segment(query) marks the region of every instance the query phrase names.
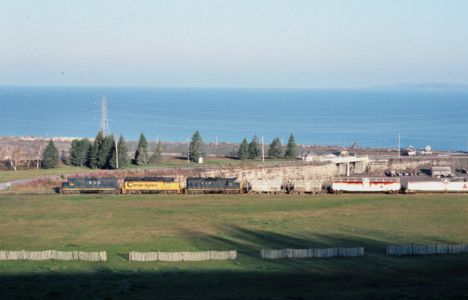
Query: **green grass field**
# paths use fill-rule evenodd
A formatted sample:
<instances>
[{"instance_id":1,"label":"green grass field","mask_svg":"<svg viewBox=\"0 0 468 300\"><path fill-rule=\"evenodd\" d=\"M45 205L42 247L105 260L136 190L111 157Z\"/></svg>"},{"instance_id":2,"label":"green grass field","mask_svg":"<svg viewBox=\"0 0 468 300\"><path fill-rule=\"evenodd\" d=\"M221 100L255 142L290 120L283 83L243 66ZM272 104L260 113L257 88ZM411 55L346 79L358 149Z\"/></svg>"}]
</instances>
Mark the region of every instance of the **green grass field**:
<instances>
[{"instance_id":1,"label":"green grass field","mask_svg":"<svg viewBox=\"0 0 468 300\"><path fill-rule=\"evenodd\" d=\"M46 261L42 262L0 262L0 298L90 298L113 299L140 298L263 299L360 298L468 298L468 255L413 257L385 257L386 243L468 243L468 195L353 195L295 196L157 195L125 196L77 195L73 196L51 195L0 195L0 249L11 250L23 249L32 250L56 249L61 250L107 250L108 263ZM144 263L128 262L127 254L130 250L143 251L224 250L238 249L238 260L225 262ZM268 261L260 259L259 250L263 248L285 248L334 247L364 246L367 254L362 258L342 258Z\"/></svg>"},{"instance_id":2,"label":"green grass field","mask_svg":"<svg viewBox=\"0 0 468 300\"><path fill-rule=\"evenodd\" d=\"M36 178L45 176L66 174L73 173L77 173L92 172L90 168L70 166L61 165L56 168L48 169L37 169L39 170L33 169L23 170L11 171L13 170L7 171L0 171L0 182L6 182L14 180Z\"/></svg>"}]
</instances>

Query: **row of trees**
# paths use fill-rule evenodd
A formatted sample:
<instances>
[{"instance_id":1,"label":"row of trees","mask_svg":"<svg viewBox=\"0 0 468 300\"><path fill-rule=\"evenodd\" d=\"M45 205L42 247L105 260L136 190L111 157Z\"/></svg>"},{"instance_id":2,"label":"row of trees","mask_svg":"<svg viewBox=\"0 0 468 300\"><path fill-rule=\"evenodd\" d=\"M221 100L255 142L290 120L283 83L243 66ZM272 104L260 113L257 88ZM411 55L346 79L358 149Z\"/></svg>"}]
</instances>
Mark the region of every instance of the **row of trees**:
<instances>
[{"instance_id":1,"label":"row of trees","mask_svg":"<svg viewBox=\"0 0 468 300\"><path fill-rule=\"evenodd\" d=\"M124 168L128 167L130 163L137 165L144 165L163 161L162 150L162 145L161 141L158 142L151 156L149 154L148 143L146 138L142 132L133 159L129 159L127 144L122 134L117 143L113 135L104 135L100 130L93 142L86 139L79 139L72 141L70 153L70 164L77 166L86 166L95 169L111 169Z\"/></svg>"},{"instance_id":2,"label":"row of trees","mask_svg":"<svg viewBox=\"0 0 468 300\"><path fill-rule=\"evenodd\" d=\"M100 131L92 143L89 139L77 139L72 141L70 152L68 157L62 157L63 161L72 165L81 167L86 166L95 169L109 169L126 168L131 163L140 166L152 163L158 163L163 161L163 147L161 141L158 141L150 156L148 141L142 132L140 136L134 155L133 159L129 159L127 144L122 134L117 142L113 135L105 135ZM45 141L40 140L32 145L30 154L20 147L0 147L0 156L7 159L11 168L14 170L28 160L27 168L31 162L35 163L36 167L51 168L55 167L59 161L59 151L51 139L47 145ZM288 158L295 158L297 154L296 145L293 134L291 134L284 152L279 138L275 138L269 146L268 155L271 158L287 157ZM260 157L262 153L261 146L256 135L249 144L244 137L237 154L239 159L256 159ZM200 132L196 131L193 135L189 144L188 155L189 159L194 162L198 162L200 158L206 155L202 138ZM25 159L29 156L29 160Z\"/></svg>"},{"instance_id":3,"label":"row of trees","mask_svg":"<svg viewBox=\"0 0 468 300\"><path fill-rule=\"evenodd\" d=\"M93 142L87 139L77 139L72 141L69 158L71 164L75 166L86 166L95 169L111 169L124 168L128 166L129 162L126 142L122 134L117 143L117 145L113 135L105 135L101 130L97 135Z\"/></svg>"},{"instance_id":4,"label":"row of trees","mask_svg":"<svg viewBox=\"0 0 468 300\"><path fill-rule=\"evenodd\" d=\"M48 142L39 139L32 142L32 144L27 147L13 144L11 145L0 145L0 159L5 159L7 162L10 169L15 171L19 168L29 168L33 165L36 169L43 168L53 168L59 163L59 155L58 150L52 140Z\"/></svg>"},{"instance_id":5,"label":"row of trees","mask_svg":"<svg viewBox=\"0 0 468 300\"><path fill-rule=\"evenodd\" d=\"M269 146L268 153L269 158L278 158L282 157L291 158L296 158L297 154L297 146L293 134L291 134L288 140L288 143L285 150L283 156L283 149L282 144L279 138L277 137L273 140ZM250 159L256 159L260 157L262 153L257 136L254 136L250 144L245 137L240 145L237 155L240 160Z\"/></svg>"}]
</instances>

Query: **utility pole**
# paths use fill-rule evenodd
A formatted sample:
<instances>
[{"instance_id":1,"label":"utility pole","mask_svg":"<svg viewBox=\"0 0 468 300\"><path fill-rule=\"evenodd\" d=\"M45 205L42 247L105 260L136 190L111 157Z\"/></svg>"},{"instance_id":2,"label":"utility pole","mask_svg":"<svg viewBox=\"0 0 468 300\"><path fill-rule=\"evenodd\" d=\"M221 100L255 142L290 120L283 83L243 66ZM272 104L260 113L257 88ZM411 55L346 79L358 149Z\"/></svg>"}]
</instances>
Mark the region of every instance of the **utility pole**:
<instances>
[{"instance_id":1,"label":"utility pole","mask_svg":"<svg viewBox=\"0 0 468 300\"><path fill-rule=\"evenodd\" d=\"M114 134L113 137L115 145L116 159L116 169L119 169L119 157L118 146L118 142L116 140Z\"/></svg>"},{"instance_id":2,"label":"utility pole","mask_svg":"<svg viewBox=\"0 0 468 300\"><path fill-rule=\"evenodd\" d=\"M187 151L188 149L187 156L187 163L189 166L190 162L190 158L189 160L190 156L190 142L188 137L187 139Z\"/></svg>"},{"instance_id":3,"label":"utility pole","mask_svg":"<svg viewBox=\"0 0 468 300\"><path fill-rule=\"evenodd\" d=\"M265 160L265 155L264 151L265 153L264 146L264 138L262 135L262 161L264 164Z\"/></svg>"},{"instance_id":4,"label":"utility pole","mask_svg":"<svg viewBox=\"0 0 468 300\"><path fill-rule=\"evenodd\" d=\"M215 155L216 157L218 153L217 150L218 142L218 138L216 135L215 140Z\"/></svg>"},{"instance_id":5,"label":"utility pole","mask_svg":"<svg viewBox=\"0 0 468 300\"><path fill-rule=\"evenodd\" d=\"M398 158L400 158L401 152L401 136L399 132L398 137Z\"/></svg>"},{"instance_id":6,"label":"utility pole","mask_svg":"<svg viewBox=\"0 0 468 300\"><path fill-rule=\"evenodd\" d=\"M109 131L108 111L108 105L107 100L104 96L101 101L100 110L100 131L105 135L107 135Z\"/></svg>"}]
</instances>

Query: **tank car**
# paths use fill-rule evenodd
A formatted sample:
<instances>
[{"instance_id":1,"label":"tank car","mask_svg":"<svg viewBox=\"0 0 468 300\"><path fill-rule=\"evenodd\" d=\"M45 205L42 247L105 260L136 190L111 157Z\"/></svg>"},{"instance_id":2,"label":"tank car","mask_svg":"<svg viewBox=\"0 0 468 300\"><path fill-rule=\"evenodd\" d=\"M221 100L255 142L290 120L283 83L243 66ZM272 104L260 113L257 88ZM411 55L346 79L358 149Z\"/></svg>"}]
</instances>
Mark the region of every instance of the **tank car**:
<instances>
[{"instance_id":1,"label":"tank car","mask_svg":"<svg viewBox=\"0 0 468 300\"><path fill-rule=\"evenodd\" d=\"M64 194L94 193L113 194L119 193L120 189L118 179L114 177L87 177L79 178L71 177L67 179L67 181L62 183L61 192Z\"/></svg>"},{"instance_id":2,"label":"tank car","mask_svg":"<svg viewBox=\"0 0 468 300\"><path fill-rule=\"evenodd\" d=\"M457 193L468 192L468 183L464 180L455 181L451 180L443 179L438 181L408 181L406 187L405 192L408 193L427 192L438 193L449 193L447 192Z\"/></svg>"},{"instance_id":3,"label":"tank car","mask_svg":"<svg viewBox=\"0 0 468 300\"><path fill-rule=\"evenodd\" d=\"M330 188L332 192L337 193L345 192L366 193L398 193L401 189L401 184L399 178L338 178L333 180Z\"/></svg>"}]
</instances>

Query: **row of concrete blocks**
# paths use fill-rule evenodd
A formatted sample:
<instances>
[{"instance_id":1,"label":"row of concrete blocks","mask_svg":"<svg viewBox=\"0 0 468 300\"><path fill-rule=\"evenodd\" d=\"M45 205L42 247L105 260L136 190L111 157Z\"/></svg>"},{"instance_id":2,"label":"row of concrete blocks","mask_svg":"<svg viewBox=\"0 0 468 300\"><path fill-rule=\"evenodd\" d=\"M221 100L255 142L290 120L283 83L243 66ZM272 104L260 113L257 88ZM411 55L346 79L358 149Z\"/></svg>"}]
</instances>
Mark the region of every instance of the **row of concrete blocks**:
<instances>
[{"instance_id":1,"label":"row of concrete blocks","mask_svg":"<svg viewBox=\"0 0 468 300\"><path fill-rule=\"evenodd\" d=\"M235 260L237 257L237 250L232 250L230 251L205 251L191 252L187 251L181 252L129 252L129 261L149 262L150 261L166 261L170 262L187 261L197 261L230 260Z\"/></svg>"},{"instance_id":2,"label":"row of concrete blocks","mask_svg":"<svg viewBox=\"0 0 468 300\"><path fill-rule=\"evenodd\" d=\"M406 245L387 245L387 255L392 256L400 256L435 255L440 255L455 254L468 253L468 244L454 244L450 245L442 244L429 245L413 244L408 244Z\"/></svg>"},{"instance_id":3,"label":"row of concrete blocks","mask_svg":"<svg viewBox=\"0 0 468 300\"><path fill-rule=\"evenodd\" d=\"M19 251L0 251L0 260L30 260L34 261L47 260L81 261L93 261L100 262L107 261L107 255L105 251L95 252L71 251L68 252L64 251L51 250L37 251L29 251L21 250Z\"/></svg>"},{"instance_id":4,"label":"row of concrete blocks","mask_svg":"<svg viewBox=\"0 0 468 300\"><path fill-rule=\"evenodd\" d=\"M106 251L94 252L70 251L70 252L52 250L38 251L29 251L22 250L18 251L0 251L0 260L29 260L33 261L50 260L77 261L76 260L102 262L107 261L107 255ZM182 252L129 252L129 261L198 261L221 260L233 260L237 258L237 253L236 249L231 251L208 251L190 252L186 251Z\"/></svg>"},{"instance_id":5,"label":"row of concrete blocks","mask_svg":"<svg viewBox=\"0 0 468 300\"><path fill-rule=\"evenodd\" d=\"M261 249L261 257L265 259L273 259L296 258L316 258L339 257L357 257L364 256L365 251L363 247L357 247L353 248L326 248L322 249L318 248L312 249L290 249L268 250Z\"/></svg>"},{"instance_id":6,"label":"row of concrete blocks","mask_svg":"<svg viewBox=\"0 0 468 300\"><path fill-rule=\"evenodd\" d=\"M195 252L191 251L175 252L135 252L133 251L129 253L129 261L137 261L141 262L160 261L174 262L187 261L201 261L234 260L237 258L237 250L229 251L199 251ZM107 261L107 254L105 251L95 252L44 250L46 251L29 251L21 250L19 251L0 251L0 260L29 260L36 261L45 260L86 261L103 262ZM268 250L262 249L260 252L262 258L267 259L300 258L353 257L359 257L364 256L365 252L363 247L357 247L353 248L332 248L290 249ZM411 244L407 245L387 245L387 255L394 256L429 255L439 255L468 253L468 244L462 244L446 245L440 244L430 245Z\"/></svg>"}]
</instances>

